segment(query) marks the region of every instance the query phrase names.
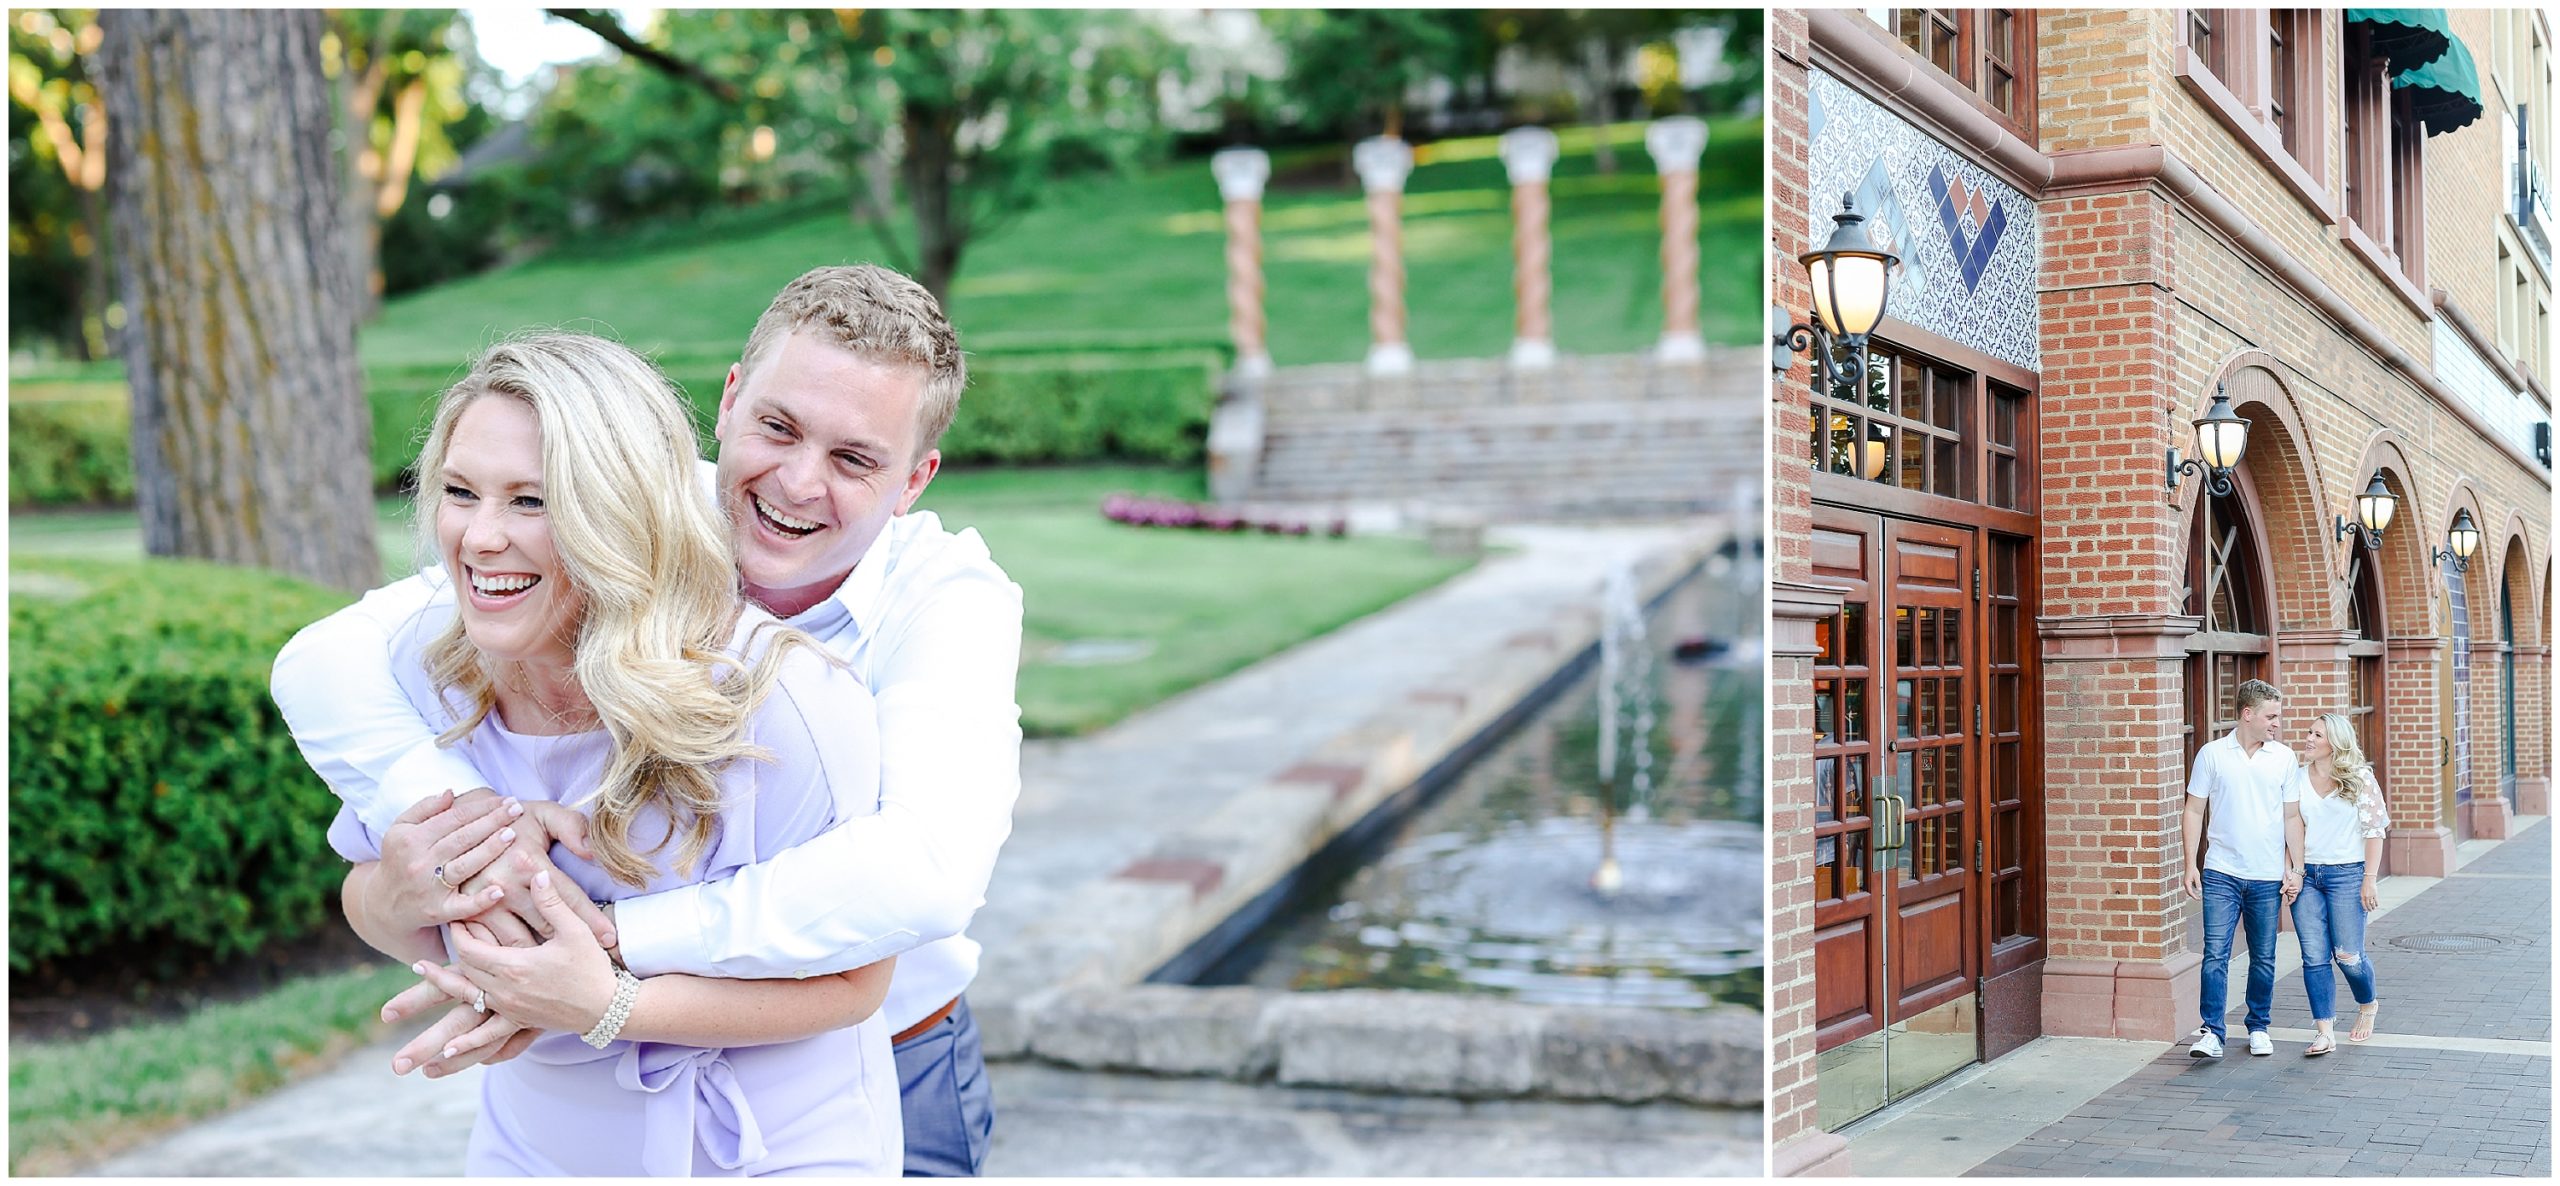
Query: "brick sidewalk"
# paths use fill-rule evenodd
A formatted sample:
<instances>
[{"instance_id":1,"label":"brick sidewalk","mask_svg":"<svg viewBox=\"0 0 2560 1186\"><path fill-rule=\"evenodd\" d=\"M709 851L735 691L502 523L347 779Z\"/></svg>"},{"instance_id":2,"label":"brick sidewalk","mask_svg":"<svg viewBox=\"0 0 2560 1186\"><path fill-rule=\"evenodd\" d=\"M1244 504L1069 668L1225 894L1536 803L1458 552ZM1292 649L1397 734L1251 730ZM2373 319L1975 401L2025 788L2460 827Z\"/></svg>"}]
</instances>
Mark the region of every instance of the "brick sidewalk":
<instances>
[{"instance_id":1,"label":"brick sidewalk","mask_svg":"<svg viewBox=\"0 0 2560 1186\"><path fill-rule=\"evenodd\" d=\"M2289 974L2277 982L2274 1057L2250 1058L2238 1028L2245 961L2235 957L2231 1054L2219 1061L2190 1059L2180 1045L2086 1105L1977 1167L1970 1176L2060 1176L2551 1175L2551 827L2541 821L2376 921L2367 936L2383 1013L2375 1045L2341 1044L2336 1055L2308 1060L2283 1031L2311 1029L2301 977ZM2339 982L2340 1035L2351 1023L2354 1001ZM2459 1039L2464 1049L2428 1048L2429 1037Z\"/></svg>"}]
</instances>

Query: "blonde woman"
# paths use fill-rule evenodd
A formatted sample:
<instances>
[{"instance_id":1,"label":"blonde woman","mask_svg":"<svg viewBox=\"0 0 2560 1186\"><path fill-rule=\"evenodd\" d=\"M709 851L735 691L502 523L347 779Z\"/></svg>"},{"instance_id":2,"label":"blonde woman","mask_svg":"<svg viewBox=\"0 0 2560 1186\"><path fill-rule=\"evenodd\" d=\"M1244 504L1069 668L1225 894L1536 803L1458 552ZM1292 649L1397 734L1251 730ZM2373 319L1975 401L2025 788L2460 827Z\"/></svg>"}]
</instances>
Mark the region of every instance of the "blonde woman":
<instances>
[{"instance_id":1,"label":"blonde woman","mask_svg":"<svg viewBox=\"0 0 2560 1186\"><path fill-rule=\"evenodd\" d=\"M2346 716L2326 713L2309 727L2301 753L2308 785L2300 803L2305 829L2305 878L2291 909L2303 956L2303 975L2317 1032L2305 1056L2321 1056L2335 1050L2333 965L2345 979L2360 1009L2348 1039L2361 1043L2371 1037L2378 1012L2374 972L2363 948L2367 916L2377 905L2376 880L2388 821L2382 795Z\"/></svg>"},{"instance_id":2,"label":"blonde woman","mask_svg":"<svg viewBox=\"0 0 2560 1186\"><path fill-rule=\"evenodd\" d=\"M890 962L803 980L637 979L617 965L561 895L608 901L720 876L816 836L839 817L876 809L876 717L861 683L800 635L740 601L727 530L696 486L694 428L679 397L651 365L618 345L585 335L543 333L496 345L440 400L417 471L420 533L457 587L457 604L423 611L394 636L391 659L405 691L511 802L462 850L439 856L436 880L459 885L507 849L514 827L544 825L565 844L533 892L551 938L534 946L506 946L491 925L468 921L440 930L416 899L361 868L347 888L349 922L374 946L414 963L424 982L392 1002L387 1017L459 1001L394 1068L544 1030L520 1057L487 1068L465 1165L470 1173L540 1175L896 1174L902 1157L898 1094L882 1003ZM350 860L378 860L380 838L344 811L330 835Z\"/></svg>"}]
</instances>

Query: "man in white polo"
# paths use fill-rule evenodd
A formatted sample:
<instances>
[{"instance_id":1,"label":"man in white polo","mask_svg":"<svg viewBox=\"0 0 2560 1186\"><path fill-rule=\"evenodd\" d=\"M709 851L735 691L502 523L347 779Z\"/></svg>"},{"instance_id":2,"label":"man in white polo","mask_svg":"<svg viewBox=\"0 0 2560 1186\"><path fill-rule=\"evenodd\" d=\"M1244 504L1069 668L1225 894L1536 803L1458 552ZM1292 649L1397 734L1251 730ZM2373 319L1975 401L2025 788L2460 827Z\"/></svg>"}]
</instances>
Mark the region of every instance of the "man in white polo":
<instances>
[{"instance_id":1,"label":"man in white polo","mask_svg":"<svg viewBox=\"0 0 2560 1186\"><path fill-rule=\"evenodd\" d=\"M2186 891L2203 899L2205 932L2200 1005L2202 1028L2188 1051L2195 1058L2222 1057L2229 967L2235 923L2245 930L2250 954L2246 1023L2250 1053L2261 1056L2274 1052L2266 1027L2271 1023L2279 908L2300 892L2305 826L2299 807L2305 779L2295 753L2279 741L2282 695L2274 685L2254 679L2243 682L2237 692L2238 723L2231 733L2202 745L2194 760L2183 817L2182 872Z\"/></svg>"}]
</instances>

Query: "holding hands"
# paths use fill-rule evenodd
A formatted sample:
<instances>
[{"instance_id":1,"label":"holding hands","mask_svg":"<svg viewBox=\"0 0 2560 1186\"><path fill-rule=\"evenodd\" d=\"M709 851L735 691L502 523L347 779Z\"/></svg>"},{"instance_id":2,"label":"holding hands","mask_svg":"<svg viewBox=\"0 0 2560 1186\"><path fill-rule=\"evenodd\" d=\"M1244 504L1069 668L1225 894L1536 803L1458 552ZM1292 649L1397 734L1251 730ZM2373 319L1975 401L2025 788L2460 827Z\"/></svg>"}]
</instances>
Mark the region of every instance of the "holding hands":
<instances>
[{"instance_id":1,"label":"holding hands","mask_svg":"<svg viewBox=\"0 0 2560 1186\"><path fill-rule=\"evenodd\" d=\"M584 1031L603 1013L616 985L607 951L617 940L610 919L582 894L561 895L548 851L555 840L580 857L589 857L586 817L572 809L547 801L522 802L481 787L458 796L448 791L416 804L385 831L373 893L375 908L409 928L445 928L459 960L450 968L425 960L412 965L422 982L386 1003L382 1017L392 1023L447 1002L460 1002L394 1056L395 1074L422 1067L430 1079L482 1062L500 1062L519 1054L548 1027Z\"/></svg>"}]
</instances>

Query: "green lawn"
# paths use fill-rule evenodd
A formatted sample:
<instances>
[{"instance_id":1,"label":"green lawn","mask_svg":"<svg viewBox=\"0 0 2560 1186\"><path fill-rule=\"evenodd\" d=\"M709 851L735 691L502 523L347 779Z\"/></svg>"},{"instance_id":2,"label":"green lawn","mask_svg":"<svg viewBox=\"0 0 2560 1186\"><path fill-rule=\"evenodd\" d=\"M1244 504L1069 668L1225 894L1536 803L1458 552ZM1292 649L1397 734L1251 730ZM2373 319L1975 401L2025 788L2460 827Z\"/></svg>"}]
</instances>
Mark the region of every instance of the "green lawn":
<instances>
[{"instance_id":1,"label":"green lawn","mask_svg":"<svg viewBox=\"0 0 2560 1186\"><path fill-rule=\"evenodd\" d=\"M11 1042L9 1053L9 1170L14 1177L63 1175L172 1126L224 1111L388 1031L378 1018L383 1003L416 980L405 968L388 964L294 981L251 1000L205 1006L181 1020L126 1027L83 1040Z\"/></svg>"},{"instance_id":2,"label":"green lawn","mask_svg":"<svg viewBox=\"0 0 2560 1186\"><path fill-rule=\"evenodd\" d=\"M1466 562L1433 555L1419 540L1398 537L1294 538L1145 529L1111 523L1098 512L1102 496L1117 491L1200 499L1205 479L1196 471L1138 467L958 468L936 479L919 506L938 512L951 528L976 527L996 559L1025 591L1025 653L1018 688L1026 733L1045 736L1085 732L1400 600L1465 568ZM15 515L10 519L13 555L131 557L141 553L139 522L129 510ZM404 499L377 503L377 537L389 578L411 572L415 555Z\"/></svg>"},{"instance_id":3,"label":"green lawn","mask_svg":"<svg viewBox=\"0 0 2560 1186\"><path fill-rule=\"evenodd\" d=\"M984 535L995 558L1025 591L1025 652L1017 690L1027 734L1083 733L1401 600L1466 568L1467 562L1434 555L1418 540L1405 538L1233 535L1124 526L1101 517L1099 499L1114 490L1198 499L1206 496L1198 472L1134 468L964 471L936 479L920 505L939 513L950 527L974 526Z\"/></svg>"},{"instance_id":4,"label":"green lawn","mask_svg":"<svg viewBox=\"0 0 2560 1186\"><path fill-rule=\"evenodd\" d=\"M832 202L753 211L591 243L392 301L362 335L360 351L369 367L457 367L491 337L531 325L606 329L639 346L690 356L733 352L774 292L797 273L822 264L883 259L874 241ZM1204 159L1177 161L1125 180L1062 184L1050 202L971 245L949 308L965 345L1034 340L1224 340L1226 329L1220 201ZM1608 128L1620 169L1606 176L1594 171L1591 128L1565 128L1553 183L1554 313L1558 348L1569 353L1629 352L1650 345L1660 333L1658 181L1641 146L1642 124ZM1501 356L1511 340L1512 312L1508 184L1490 136L1425 144L1407 188L1404 230L1412 345L1423 358ZM1365 353L1368 234L1362 197L1338 149L1280 153L1263 218L1270 346L1280 364L1355 361ZM1714 121L1701 179L1704 332L1714 341L1747 342L1760 333L1761 127L1757 116ZM42 385L25 394L59 399L86 393Z\"/></svg>"}]
</instances>

